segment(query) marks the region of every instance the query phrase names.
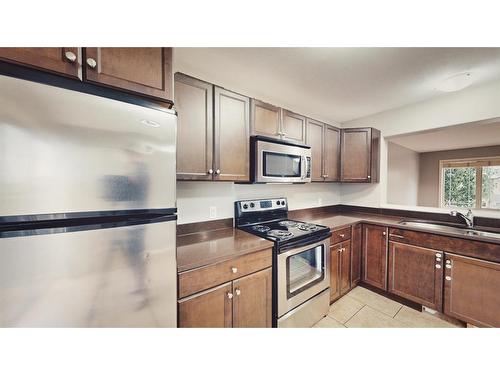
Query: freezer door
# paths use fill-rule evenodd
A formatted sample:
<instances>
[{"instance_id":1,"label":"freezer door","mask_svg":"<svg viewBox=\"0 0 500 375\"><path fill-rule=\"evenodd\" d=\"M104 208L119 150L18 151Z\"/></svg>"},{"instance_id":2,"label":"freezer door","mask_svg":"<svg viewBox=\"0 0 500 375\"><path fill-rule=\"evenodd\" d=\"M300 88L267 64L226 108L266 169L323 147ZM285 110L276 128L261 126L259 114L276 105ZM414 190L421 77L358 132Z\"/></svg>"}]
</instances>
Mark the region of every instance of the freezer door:
<instances>
[{"instance_id":1,"label":"freezer door","mask_svg":"<svg viewBox=\"0 0 500 375\"><path fill-rule=\"evenodd\" d=\"M104 229L8 238L0 238L0 327L177 327L176 308L176 220L160 222Z\"/></svg>"},{"instance_id":2,"label":"freezer door","mask_svg":"<svg viewBox=\"0 0 500 375\"><path fill-rule=\"evenodd\" d=\"M176 151L176 116L174 111L166 112L87 94L4 76L0 76L0 216L9 216L96 211L168 208L175 207Z\"/></svg>"}]
</instances>

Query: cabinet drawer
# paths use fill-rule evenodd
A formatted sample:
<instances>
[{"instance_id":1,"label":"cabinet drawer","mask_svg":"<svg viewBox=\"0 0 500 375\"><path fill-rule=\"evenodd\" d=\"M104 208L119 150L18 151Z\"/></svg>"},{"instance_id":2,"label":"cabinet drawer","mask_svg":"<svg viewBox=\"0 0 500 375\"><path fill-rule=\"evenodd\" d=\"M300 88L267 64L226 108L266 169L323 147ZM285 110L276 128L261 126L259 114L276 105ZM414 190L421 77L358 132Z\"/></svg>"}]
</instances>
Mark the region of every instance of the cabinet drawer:
<instances>
[{"instance_id":1,"label":"cabinet drawer","mask_svg":"<svg viewBox=\"0 0 500 375\"><path fill-rule=\"evenodd\" d=\"M245 255L222 262L188 271L179 273L178 277L179 293L179 299L197 292L225 283L271 266L272 264L272 249L266 249L257 252Z\"/></svg>"},{"instance_id":2,"label":"cabinet drawer","mask_svg":"<svg viewBox=\"0 0 500 375\"><path fill-rule=\"evenodd\" d=\"M334 244L350 239L351 235L351 227L347 227L345 228L344 228L332 231L331 242L331 244Z\"/></svg>"}]
</instances>

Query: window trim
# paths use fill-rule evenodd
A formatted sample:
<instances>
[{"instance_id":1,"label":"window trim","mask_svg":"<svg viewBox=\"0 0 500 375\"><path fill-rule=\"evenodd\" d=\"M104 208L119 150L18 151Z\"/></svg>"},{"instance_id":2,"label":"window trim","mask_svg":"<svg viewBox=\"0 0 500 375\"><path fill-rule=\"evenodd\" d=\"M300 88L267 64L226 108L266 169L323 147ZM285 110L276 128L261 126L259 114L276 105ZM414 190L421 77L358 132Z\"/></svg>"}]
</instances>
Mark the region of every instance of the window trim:
<instances>
[{"instance_id":1,"label":"window trim","mask_svg":"<svg viewBox=\"0 0 500 375\"><path fill-rule=\"evenodd\" d=\"M500 156L496 156L494 157L483 157L469 158L453 159L439 160L439 182L438 186L439 192L439 202L440 208L452 208L444 204L443 183L443 168L466 167L474 167L476 171L476 186L475 207L472 209L493 210L498 211L498 209L492 208L482 208L482 167L489 166L500 166Z\"/></svg>"}]
</instances>

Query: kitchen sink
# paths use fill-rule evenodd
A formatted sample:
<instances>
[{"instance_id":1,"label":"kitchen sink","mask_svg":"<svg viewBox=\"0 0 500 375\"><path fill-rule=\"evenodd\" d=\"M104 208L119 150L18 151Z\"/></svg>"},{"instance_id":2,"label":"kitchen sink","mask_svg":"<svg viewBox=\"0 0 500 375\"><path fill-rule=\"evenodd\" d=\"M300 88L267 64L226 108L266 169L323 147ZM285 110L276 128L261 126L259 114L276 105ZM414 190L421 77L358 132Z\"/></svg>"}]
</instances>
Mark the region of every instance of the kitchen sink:
<instances>
[{"instance_id":1,"label":"kitchen sink","mask_svg":"<svg viewBox=\"0 0 500 375\"><path fill-rule=\"evenodd\" d=\"M500 239L500 233L488 231L465 227L458 224L450 223L441 223L421 221L411 220L403 220L398 223L405 225L413 227L424 228L432 230L446 231L447 232L474 237L480 237L489 238Z\"/></svg>"}]
</instances>

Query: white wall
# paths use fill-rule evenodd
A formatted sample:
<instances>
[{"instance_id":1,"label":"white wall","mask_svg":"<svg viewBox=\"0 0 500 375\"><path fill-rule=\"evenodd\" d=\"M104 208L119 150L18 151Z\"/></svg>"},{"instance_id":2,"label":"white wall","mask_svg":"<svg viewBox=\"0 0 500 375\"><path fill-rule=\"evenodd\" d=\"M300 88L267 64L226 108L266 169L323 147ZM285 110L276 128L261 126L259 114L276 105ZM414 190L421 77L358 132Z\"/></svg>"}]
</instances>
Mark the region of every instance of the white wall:
<instances>
[{"instance_id":1,"label":"white wall","mask_svg":"<svg viewBox=\"0 0 500 375\"><path fill-rule=\"evenodd\" d=\"M380 183L367 185L359 184L342 184L341 189L341 202L345 204L362 205L376 207L415 209L416 206L401 207L387 203L387 181L388 177L387 164L387 141L384 137L420 131L493 118L500 116L500 81L496 81L466 89L455 93L451 93L435 99L422 102L343 123L341 127L363 127L367 126L374 127L380 130L382 135L380 162ZM498 213L481 211L482 216L500 216ZM432 211L444 211L438 209Z\"/></svg>"},{"instance_id":2,"label":"white wall","mask_svg":"<svg viewBox=\"0 0 500 375\"><path fill-rule=\"evenodd\" d=\"M409 205L414 206L418 205L419 180L420 162L420 156L417 152L388 141L388 159L387 182L387 200L389 204Z\"/></svg>"},{"instance_id":3,"label":"white wall","mask_svg":"<svg viewBox=\"0 0 500 375\"><path fill-rule=\"evenodd\" d=\"M336 183L313 183L301 185L283 185L235 184L228 182L200 182L178 181L177 186L178 223L180 224L234 217L234 201L250 198L262 198L287 197L290 210L340 204L340 191ZM216 207L217 217L210 218L210 207Z\"/></svg>"}]
</instances>

